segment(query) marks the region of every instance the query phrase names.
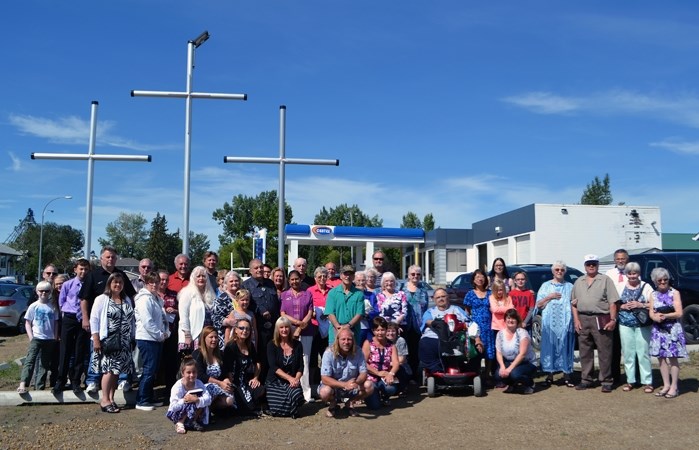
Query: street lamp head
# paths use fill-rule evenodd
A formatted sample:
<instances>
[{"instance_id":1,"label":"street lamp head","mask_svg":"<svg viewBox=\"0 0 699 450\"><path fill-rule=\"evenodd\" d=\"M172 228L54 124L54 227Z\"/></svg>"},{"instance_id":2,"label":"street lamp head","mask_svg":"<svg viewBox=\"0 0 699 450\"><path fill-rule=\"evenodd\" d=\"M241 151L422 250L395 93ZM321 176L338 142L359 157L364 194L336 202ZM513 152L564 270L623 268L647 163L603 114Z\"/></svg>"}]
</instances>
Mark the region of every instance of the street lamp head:
<instances>
[{"instance_id":1,"label":"street lamp head","mask_svg":"<svg viewBox=\"0 0 699 450\"><path fill-rule=\"evenodd\" d=\"M191 41L190 42L194 44L195 48L197 48L201 45L207 40L208 40L210 36L207 30L202 33L198 37Z\"/></svg>"}]
</instances>

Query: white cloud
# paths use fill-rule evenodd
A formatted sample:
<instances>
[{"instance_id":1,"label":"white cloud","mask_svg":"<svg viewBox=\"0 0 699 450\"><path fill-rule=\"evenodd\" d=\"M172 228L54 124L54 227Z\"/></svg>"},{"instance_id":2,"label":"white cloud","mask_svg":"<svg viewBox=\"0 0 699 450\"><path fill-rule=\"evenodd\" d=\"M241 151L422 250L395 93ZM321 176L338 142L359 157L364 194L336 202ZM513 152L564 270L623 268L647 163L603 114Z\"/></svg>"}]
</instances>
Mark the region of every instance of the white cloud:
<instances>
[{"instance_id":1,"label":"white cloud","mask_svg":"<svg viewBox=\"0 0 699 450\"><path fill-rule=\"evenodd\" d=\"M539 114L555 114L568 113L577 110L579 106L578 102L575 98L569 97L568 98L547 92L532 92L503 98L503 101L507 102Z\"/></svg>"},{"instance_id":2,"label":"white cloud","mask_svg":"<svg viewBox=\"0 0 699 450\"><path fill-rule=\"evenodd\" d=\"M657 94L645 94L621 89L591 94L587 96L567 97L548 92L531 92L503 98L502 101L515 105L534 113L543 114L562 114L574 112L599 115L642 116L676 123L699 129L699 97L693 93L679 94L672 96L665 96Z\"/></svg>"},{"instance_id":3,"label":"white cloud","mask_svg":"<svg viewBox=\"0 0 699 450\"><path fill-rule=\"evenodd\" d=\"M653 142L649 144L652 147L657 147L672 151L678 153L682 154L699 155L699 141L692 142L672 139L668 139L658 142Z\"/></svg>"},{"instance_id":4,"label":"white cloud","mask_svg":"<svg viewBox=\"0 0 699 450\"><path fill-rule=\"evenodd\" d=\"M20 115L10 114L9 119L10 123L18 129L20 133L46 139L51 143L77 145L87 145L89 140L90 122L75 116L71 116L54 119L45 118L28 115ZM99 145L120 148L124 148L139 151L149 151L174 148L174 145L157 145L143 144L130 139L111 134L117 125L112 121L98 121L96 141Z\"/></svg>"},{"instance_id":5,"label":"white cloud","mask_svg":"<svg viewBox=\"0 0 699 450\"><path fill-rule=\"evenodd\" d=\"M8 152L8 154L12 162L12 170L15 171L20 171L21 169L21 160L12 152Z\"/></svg>"}]
</instances>

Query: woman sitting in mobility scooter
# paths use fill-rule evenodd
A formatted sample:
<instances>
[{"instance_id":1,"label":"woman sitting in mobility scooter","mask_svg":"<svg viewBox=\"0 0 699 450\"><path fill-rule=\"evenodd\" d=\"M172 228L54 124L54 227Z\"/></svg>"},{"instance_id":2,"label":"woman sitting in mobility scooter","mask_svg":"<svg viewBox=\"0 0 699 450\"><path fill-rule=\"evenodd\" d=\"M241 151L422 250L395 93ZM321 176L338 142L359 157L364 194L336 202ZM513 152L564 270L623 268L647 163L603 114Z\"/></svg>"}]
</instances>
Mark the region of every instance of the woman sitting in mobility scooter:
<instances>
[{"instance_id":1,"label":"woman sitting in mobility scooter","mask_svg":"<svg viewBox=\"0 0 699 450\"><path fill-rule=\"evenodd\" d=\"M482 396L484 391L480 374L481 370L481 356L484 349L479 334L479 330L476 322L471 322L466 312L458 306L449 305L447 292L442 288L435 290L433 297L436 306L429 309L424 313L421 326L422 334L418 351L424 382L427 386L429 396L433 396L437 389L462 388L472 384L475 396Z\"/></svg>"}]
</instances>

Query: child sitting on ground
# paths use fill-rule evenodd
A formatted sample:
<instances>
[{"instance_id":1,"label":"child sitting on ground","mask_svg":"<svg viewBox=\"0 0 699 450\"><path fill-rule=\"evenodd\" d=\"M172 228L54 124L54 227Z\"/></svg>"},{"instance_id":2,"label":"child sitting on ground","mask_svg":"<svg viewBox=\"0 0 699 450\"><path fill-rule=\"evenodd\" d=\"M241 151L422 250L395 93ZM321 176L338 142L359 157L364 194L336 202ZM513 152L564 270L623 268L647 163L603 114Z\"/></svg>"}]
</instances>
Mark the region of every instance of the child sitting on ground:
<instances>
[{"instance_id":1,"label":"child sitting on ground","mask_svg":"<svg viewBox=\"0 0 699 450\"><path fill-rule=\"evenodd\" d=\"M35 388L42 391L45 387L47 373L50 369L52 359L55 352L55 344L58 338L58 313L51 299L52 286L49 282L43 281L37 284L36 290L39 300L31 304L25 314L25 329L30 342L28 351L22 371L20 383L16 391L20 394L27 394L27 387L31 382L37 359L38 363L35 384Z\"/></svg>"},{"instance_id":2,"label":"child sitting on ground","mask_svg":"<svg viewBox=\"0 0 699 450\"><path fill-rule=\"evenodd\" d=\"M168 418L176 424L176 432L179 434L185 434L188 430L203 431L205 425L208 425L209 419L209 407L211 403L211 397L203 382L197 378L197 369L196 362L192 356L188 355L183 358L180 368L181 379L178 380L171 389L170 404L166 416Z\"/></svg>"},{"instance_id":3,"label":"child sitting on ground","mask_svg":"<svg viewBox=\"0 0 699 450\"><path fill-rule=\"evenodd\" d=\"M409 352L407 344L404 338L399 336L400 328L398 324L389 321L386 333L386 338L390 341L394 343L397 351L400 364L400 369L397 374L400 383L404 386L403 390L398 394L402 396L406 394L409 379L412 377L412 370L408 362L408 358Z\"/></svg>"}]
</instances>

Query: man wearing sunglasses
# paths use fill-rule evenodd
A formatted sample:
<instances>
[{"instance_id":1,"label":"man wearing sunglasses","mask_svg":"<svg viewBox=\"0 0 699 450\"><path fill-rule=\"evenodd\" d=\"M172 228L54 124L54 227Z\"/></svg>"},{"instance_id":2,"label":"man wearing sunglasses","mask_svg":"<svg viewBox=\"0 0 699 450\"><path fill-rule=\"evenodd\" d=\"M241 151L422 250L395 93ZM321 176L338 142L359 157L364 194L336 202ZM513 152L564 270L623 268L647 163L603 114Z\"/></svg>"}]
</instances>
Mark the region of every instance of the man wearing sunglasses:
<instances>
[{"instance_id":1,"label":"man wearing sunglasses","mask_svg":"<svg viewBox=\"0 0 699 450\"><path fill-rule=\"evenodd\" d=\"M57 274L57 272L56 267L52 264L48 264L45 268L42 274L43 276L43 280L52 284L53 286L53 282Z\"/></svg>"}]
</instances>

